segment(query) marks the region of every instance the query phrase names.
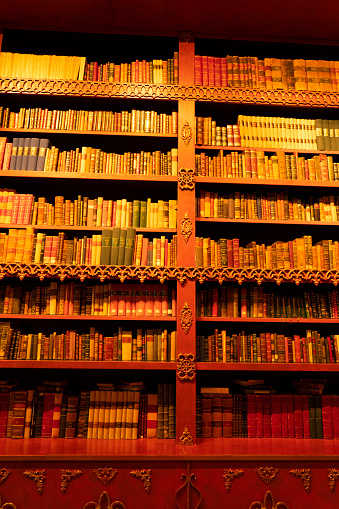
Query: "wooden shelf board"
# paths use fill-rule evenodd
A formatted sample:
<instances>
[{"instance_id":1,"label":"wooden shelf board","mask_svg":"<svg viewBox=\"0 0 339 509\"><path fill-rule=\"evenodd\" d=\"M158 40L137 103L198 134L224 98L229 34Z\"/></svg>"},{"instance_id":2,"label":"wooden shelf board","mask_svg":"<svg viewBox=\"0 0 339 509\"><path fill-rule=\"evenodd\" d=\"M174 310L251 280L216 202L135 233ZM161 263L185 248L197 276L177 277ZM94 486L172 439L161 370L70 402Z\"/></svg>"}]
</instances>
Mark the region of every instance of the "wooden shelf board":
<instances>
[{"instance_id":1,"label":"wooden shelf board","mask_svg":"<svg viewBox=\"0 0 339 509\"><path fill-rule=\"evenodd\" d=\"M87 369L91 370L95 369L106 370L170 370L176 371L176 362L149 362L145 361L139 362L133 361L79 361L35 360L0 360L1 369L9 368L14 369L67 369L78 370Z\"/></svg>"},{"instance_id":2,"label":"wooden shelf board","mask_svg":"<svg viewBox=\"0 0 339 509\"><path fill-rule=\"evenodd\" d=\"M94 180L110 180L114 181L116 180L129 181L129 180L136 181L153 181L162 183L165 182L177 182L179 177L170 175L150 175L128 174L116 174L94 173L64 172L30 171L0 170L0 176L5 176L19 178L21 177L26 178L44 178L67 179Z\"/></svg>"},{"instance_id":3,"label":"wooden shelf board","mask_svg":"<svg viewBox=\"0 0 339 509\"><path fill-rule=\"evenodd\" d=\"M112 229L112 226L107 227L107 226L96 227L86 226L81 226L73 225L75 226L62 225L58 226L54 225L40 225L18 224L0 224L0 229L11 228L26 228L32 226L36 230L54 230L59 232L63 230L72 231L89 231L87 232L96 231L101 231L104 229L108 228ZM177 233L177 228L152 228L136 227L136 232L149 233Z\"/></svg>"},{"instance_id":4,"label":"wooden shelf board","mask_svg":"<svg viewBox=\"0 0 339 509\"><path fill-rule=\"evenodd\" d=\"M242 363L235 362L231 363L207 362L197 362L197 371L251 371L266 372L275 371L284 372L293 371L300 372L298 371L309 372L339 372L339 364L328 364L298 363L250 363L246 362Z\"/></svg>"},{"instance_id":5,"label":"wooden shelf board","mask_svg":"<svg viewBox=\"0 0 339 509\"><path fill-rule=\"evenodd\" d=\"M10 128L0 128L0 132L26 133L59 134L63 134L72 135L77 134L82 136L84 135L123 136L151 137L170 138L177 138L178 134L166 133L150 133L126 132L104 131L73 130L45 129L40 129Z\"/></svg>"},{"instance_id":6,"label":"wooden shelf board","mask_svg":"<svg viewBox=\"0 0 339 509\"><path fill-rule=\"evenodd\" d=\"M315 323L313 324L329 323L338 324L338 319L323 319L301 318L265 318L243 317L196 317L196 321L215 322L238 322L242 323L246 322L271 323Z\"/></svg>"},{"instance_id":7,"label":"wooden shelf board","mask_svg":"<svg viewBox=\"0 0 339 509\"><path fill-rule=\"evenodd\" d=\"M191 446L176 445L174 440L145 439L131 440L97 440L75 439L68 440L62 439L37 439L22 439L16 440L0 439L0 453L2 461L8 461L12 462L25 461L29 462L36 461L52 462L57 461L104 461L111 460L113 456L116 461L185 461L189 460L196 461L288 461L339 461L339 441L332 440L290 439L272 438L252 439L242 438L220 439L197 439L197 445Z\"/></svg>"},{"instance_id":8,"label":"wooden shelf board","mask_svg":"<svg viewBox=\"0 0 339 509\"><path fill-rule=\"evenodd\" d=\"M286 220L282 220L252 219L246 219L212 218L196 218L195 221L205 223L203 222L209 223L213 222L218 223L232 223L259 224L270 224L293 225L297 225L306 226L310 225L315 226L334 226L338 227L339 222L319 221L306 221Z\"/></svg>"},{"instance_id":9,"label":"wooden shelf board","mask_svg":"<svg viewBox=\"0 0 339 509\"><path fill-rule=\"evenodd\" d=\"M92 315L88 316L80 315L35 315L13 314L0 314L0 319L3 320L9 319L32 320L58 320L101 321L138 321L167 322L169 321L176 322L176 317L169 316L165 317L161 316L157 317L158 316L104 316Z\"/></svg>"},{"instance_id":10,"label":"wooden shelf board","mask_svg":"<svg viewBox=\"0 0 339 509\"><path fill-rule=\"evenodd\" d=\"M235 151L256 150L254 151L271 152L273 153L278 152L290 153L301 154L323 154L334 155L339 154L339 151L328 151L316 149L297 149L275 148L252 147L236 146L232 146L210 145L197 145L196 143L195 148L199 150L214 150Z\"/></svg>"},{"instance_id":11,"label":"wooden shelf board","mask_svg":"<svg viewBox=\"0 0 339 509\"><path fill-rule=\"evenodd\" d=\"M209 177L195 176L196 183L225 184L240 184L265 186L288 187L292 186L303 187L323 187L334 188L339 187L339 181L333 181L303 180L281 179L270 179L248 178L242 178L238 177L234 178L228 177Z\"/></svg>"}]
</instances>

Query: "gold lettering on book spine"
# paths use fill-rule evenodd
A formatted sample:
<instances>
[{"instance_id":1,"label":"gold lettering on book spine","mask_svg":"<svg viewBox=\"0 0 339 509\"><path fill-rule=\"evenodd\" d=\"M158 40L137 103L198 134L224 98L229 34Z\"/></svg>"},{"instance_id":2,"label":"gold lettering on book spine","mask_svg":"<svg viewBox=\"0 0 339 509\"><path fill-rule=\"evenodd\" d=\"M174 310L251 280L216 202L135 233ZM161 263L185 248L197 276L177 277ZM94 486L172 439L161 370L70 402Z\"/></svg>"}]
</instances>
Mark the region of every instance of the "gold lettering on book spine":
<instances>
[{"instance_id":1,"label":"gold lettering on book spine","mask_svg":"<svg viewBox=\"0 0 339 509\"><path fill-rule=\"evenodd\" d=\"M103 491L100 496L99 499L98 503L97 503L93 501L87 502L83 507L83 509L126 509L125 505L121 502L119 501L115 501L111 503L110 498L107 492ZM105 503L104 501L105 498Z\"/></svg>"},{"instance_id":2,"label":"gold lettering on book spine","mask_svg":"<svg viewBox=\"0 0 339 509\"><path fill-rule=\"evenodd\" d=\"M33 479L36 483L38 491L41 495L44 488L44 479L46 478L44 474L45 474L45 469L42 469L38 470L27 470L22 474L24 475L31 479Z\"/></svg>"},{"instance_id":3,"label":"gold lettering on book spine","mask_svg":"<svg viewBox=\"0 0 339 509\"><path fill-rule=\"evenodd\" d=\"M196 374L196 362L195 357L193 353L185 354L180 353L177 358L177 374L178 378L182 381L187 380L191 381L195 378Z\"/></svg>"},{"instance_id":4,"label":"gold lettering on book spine","mask_svg":"<svg viewBox=\"0 0 339 509\"><path fill-rule=\"evenodd\" d=\"M136 478L140 478L143 482L146 493L149 493L151 486L151 469L143 469L141 470L134 470L130 472L131 475Z\"/></svg>"},{"instance_id":5,"label":"gold lettering on book spine","mask_svg":"<svg viewBox=\"0 0 339 509\"><path fill-rule=\"evenodd\" d=\"M193 169L191 168L186 169L184 168L180 168L178 175L179 188L182 190L194 190L195 186L195 173Z\"/></svg>"},{"instance_id":6,"label":"gold lettering on book spine","mask_svg":"<svg viewBox=\"0 0 339 509\"><path fill-rule=\"evenodd\" d=\"M269 467L262 467L254 469L256 472L262 480L264 483L268 484L272 481L277 474L279 470L277 468Z\"/></svg>"},{"instance_id":7,"label":"gold lettering on book spine","mask_svg":"<svg viewBox=\"0 0 339 509\"><path fill-rule=\"evenodd\" d=\"M329 485L331 491L334 492L336 487L336 483L339 476L339 470L338 470L334 468L332 469L328 469L328 473Z\"/></svg>"},{"instance_id":8,"label":"gold lettering on book spine","mask_svg":"<svg viewBox=\"0 0 339 509\"><path fill-rule=\"evenodd\" d=\"M188 212L186 212L184 217L182 218L181 223L180 231L183 236L186 243L188 242L189 238L191 235L193 230L193 226L192 222L189 217L187 213Z\"/></svg>"},{"instance_id":9,"label":"gold lettering on book spine","mask_svg":"<svg viewBox=\"0 0 339 509\"><path fill-rule=\"evenodd\" d=\"M225 488L228 493L231 489L231 484L234 478L235 478L239 477L245 473L242 469L224 469L224 473L223 476L225 480Z\"/></svg>"},{"instance_id":10,"label":"gold lettering on book spine","mask_svg":"<svg viewBox=\"0 0 339 509\"><path fill-rule=\"evenodd\" d=\"M265 494L264 498L263 503L262 503L258 501L253 502L250 506L249 509L279 509L281 508L288 509L288 506L283 502L279 502L275 503L272 492L268 490Z\"/></svg>"},{"instance_id":11,"label":"gold lettering on book spine","mask_svg":"<svg viewBox=\"0 0 339 509\"><path fill-rule=\"evenodd\" d=\"M294 476L299 478L303 481L305 490L306 492L310 492L311 482L311 470L309 469L294 469L289 472Z\"/></svg>"},{"instance_id":12,"label":"gold lettering on book spine","mask_svg":"<svg viewBox=\"0 0 339 509\"><path fill-rule=\"evenodd\" d=\"M61 477L60 475L61 481L61 490L64 494L67 490L70 480L82 474L82 471L78 470L61 469Z\"/></svg>"},{"instance_id":13,"label":"gold lettering on book spine","mask_svg":"<svg viewBox=\"0 0 339 509\"><path fill-rule=\"evenodd\" d=\"M100 468L96 469L93 471L96 476L100 481L103 485L109 484L114 477L118 472L118 471L119 470L111 468L105 467L104 468Z\"/></svg>"},{"instance_id":14,"label":"gold lettering on book spine","mask_svg":"<svg viewBox=\"0 0 339 509\"><path fill-rule=\"evenodd\" d=\"M192 129L188 121L186 121L183 126L181 130L181 135L182 139L184 142L185 146L188 146L192 138Z\"/></svg>"},{"instance_id":15,"label":"gold lettering on book spine","mask_svg":"<svg viewBox=\"0 0 339 509\"><path fill-rule=\"evenodd\" d=\"M186 301L180 313L180 319L181 327L187 335L191 327L193 320L193 316L192 311L190 307Z\"/></svg>"}]
</instances>

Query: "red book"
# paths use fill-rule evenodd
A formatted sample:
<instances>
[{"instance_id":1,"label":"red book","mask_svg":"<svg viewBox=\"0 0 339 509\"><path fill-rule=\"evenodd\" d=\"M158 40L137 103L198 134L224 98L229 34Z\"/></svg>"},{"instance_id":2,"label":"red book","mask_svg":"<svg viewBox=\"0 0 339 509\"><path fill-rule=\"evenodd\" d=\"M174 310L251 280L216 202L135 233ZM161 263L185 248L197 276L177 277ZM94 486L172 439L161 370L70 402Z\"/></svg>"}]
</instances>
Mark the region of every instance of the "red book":
<instances>
[{"instance_id":1,"label":"red book","mask_svg":"<svg viewBox=\"0 0 339 509\"><path fill-rule=\"evenodd\" d=\"M145 316L146 314L146 293L145 286L142 284L138 286L138 290L136 296L136 316Z\"/></svg>"},{"instance_id":2,"label":"red book","mask_svg":"<svg viewBox=\"0 0 339 509\"><path fill-rule=\"evenodd\" d=\"M272 394L274 395L271 395L271 424L272 438L281 438L282 434L281 427L282 429L281 410L281 396L276 394Z\"/></svg>"},{"instance_id":3,"label":"red book","mask_svg":"<svg viewBox=\"0 0 339 509\"><path fill-rule=\"evenodd\" d=\"M266 333L265 336L266 347L266 351L267 363L271 363L272 361L272 357L271 340L271 335L270 333Z\"/></svg>"},{"instance_id":4,"label":"red book","mask_svg":"<svg viewBox=\"0 0 339 509\"><path fill-rule=\"evenodd\" d=\"M33 200L34 199L33 194L27 194L25 198L24 206L23 211L23 220L22 224L28 225L30 222L32 208Z\"/></svg>"},{"instance_id":5,"label":"red book","mask_svg":"<svg viewBox=\"0 0 339 509\"><path fill-rule=\"evenodd\" d=\"M50 438L52 435L53 416L54 406L55 393L51 393L45 392L43 412L42 423L41 438Z\"/></svg>"},{"instance_id":6,"label":"red book","mask_svg":"<svg viewBox=\"0 0 339 509\"><path fill-rule=\"evenodd\" d=\"M255 395L256 401L256 437L258 438L262 438L264 437L263 416L263 395Z\"/></svg>"},{"instance_id":7,"label":"red book","mask_svg":"<svg viewBox=\"0 0 339 509\"><path fill-rule=\"evenodd\" d=\"M203 397L202 400L202 438L211 438L212 436L212 397Z\"/></svg>"},{"instance_id":8,"label":"red book","mask_svg":"<svg viewBox=\"0 0 339 509\"><path fill-rule=\"evenodd\" d=\"M147 284L146 287L146 307L145 305L146 312L146 316L156 316L160 316L159 312L157 312L157 315L155 315L155 286L159 286L154 284ZM161 302L160 305L161 307Z\"/></svg>"},{"instance_id":9,"label":"red book","mask_svg":"<svg viewBox=\"0 0 339 509\"><path fill-rule=\"evenodd\" d=\"M201 57L202 65L202 82L203 86L208 86L209 84L208 65L208 58L207 56L203 56Z\"/></svg>"},{"instance_id":10,"label":"red book","mask_svg":"<svg viewBox=\"0 0 339 509\"><path fill-rule=\"evenodd\" d=\"M227 259L229 269L234 267L233 246L233 240L231 239L227 239Z\"/></svg>"},{"instance_id":11,"label":"red book","mask_svg":"<svg viewBox=\"0 0 339 509\"><path fill-rule=\"evenodd\" d=\"M331 395L331 401L332 417L333 429L334 439L339 439L339 395Z\"/></svg>"},{"instance_id":12,"label":"red book","mask_svg":"<svg viewBox=\"0 0 339 509\"><path fill-rule=\"evenodd\" d=\"M156 284L152 285L153 289L153 306L154 316L162 316L162 287L163 285L159 283L154 283Z\"/></svg>"},{"instance_id":13,"label":"red book","mask_svg":"<svg viewBox=\"0 0 339 509\"><path fill-rule=\"evenodd\" d=\"M141 262L141 266L147 266L147 259L148 247L149 239L145 237L143 237L142 241L142 245Z\"/></svg>"},{"instance_id":14,"label":"red book","mask_svg":"<svg viewBox=\"0 0 339 509\"><path fill-rule=\"evenodd\" d=\"M118 293L118 284L114 283L111 283L109 287L109 315L112 316L118 316L118 302L119 298Z\"/></svg>"},{"instance_id":15,"label":"red book","mask_svg":"<svg viewBox=\"0 0 339 509\"><path fill-rule=\"evenodd\" d=\"M212 399L212 437L215 438L222 438L223 428L222 402L222 397L218 396L214 396Z\"/></svg>"},{"instance_id":16,"label":"red book","mask_svg":"<svg viewBox=\"0 0 339 509\"><path fill-rule=\"evenodd\" d=\"M263 434L264 438L269 438L272 436L271 423L271 402L270 395L266 394L262 396L263 404Z\"/></svg>"},{"instance_id":17,"label":"red book","mask_svg":"<svg viewBox=\"0 0 339 509\"><path fill-rule=\"evenodd\" d=\"M281 434L282 438L288 438L288 402L287 395L281 395Z\"/></svg>"},{"instance_id":18,"label":"red book","mask_svg":"<svg viewBox=\"0 0 339 509\"><path fill-rule=\"evenodd\" d=\"M125 297L126 307L125 305L126 316L132 316L133 295L133 284L126 284L124 285L125 289Z\"/></svg>"},{"instance_id":19,"label":"red book","mask_svg":"<svg viewBox=\"0 0 339 509\"><path fill-rule=\"evenodd\" d=\"M302 395L295 394L293 397L294 411L294 420L295 438L299 439L304 438L303 427L303 420L302 399Z\"/></svg>"},{"instance_id":20,"label":"red book","mask_svg":"<svg viewBox=\"0 0 339 509\"><path fill-rule=\"evenodd\" d=\"M0 438L5 438L6 436L7 426L8 414L9 404L10 394L11 393L8 392L0 394L1 398L0 415Z\"/></svg>"},{"instance_id":21,"label":"red book","mask_svg":"<svg viewBox=\"0 0 339 509\"><path fill-rule=\"evenodd\" d=\"M208 73L208 85L214 87L215 85L215 58L210 56L207 57Z\"/></svg>"},{"instance_id":22,"label":"red book","mask_svg":"<svg viewBox=\"0 0 339 509\"><path fill-rule=\"evenodd\" d=\"M124 285L120 285L118 288L117 295L118 293L118 316L125 316L126 314L126 294L125 283Z\"/></svg>"},{"instance_id":23,"label":"red book","mask_svg":"<svg viewBox=\"0 0 339 509\"><path fill-rule=\"evenodd\" d=\"M212 288L212 305L211 303L212 311L212 317L217 317L218 315L218 293L219 289L217 288ZM233 298L232 301L230 304L232 307L233 309ZM233 316L233 313L230 315L228 316Z\"/></svg>"},{"instance_id":24,"label":"red book","mask_svg":"<svg viewBox=\"0 0 339 509\"><path fill-rule=\"evenodd\" d=\"M26 407L27 397L27 390L18 390L14 392L13 413L11 438L23 438L24 434L25 420Z\"/></svg>"},{"instance_id":25,"label":"red book","mask_svg":"<svg viewBox=\"0 0 339 509\"><path fill-rule=\"evenodd\" d=\"M68 309L68 313L69 315L73 315L74 299L74 287L75 283L73 282L71 282L69 286L69 294Z\"/></svg>"},{"instance_id":26,"label":"red book","mask_svg":"<svg viewBox=\"0 0 339 509\"><path fill-rule=\"evenodd\" d=\"M295 425L293 401L293 394L289 394L287 395L286 396L287 404L287 408L288 428L288 437L291 438L295 438Z\"/></svg>"},{"instance_id":27,"label":"red book","mask_svg":"<svg viewBox=\"0 0 339 509\"><path fill-rule=\"evenodd\" d=\"M221 58L219 57L215 57L214 61L215 69L215 85L216 87L220 87L222 86L221 75Z\"/></svg>"},{"instance_id":28,"label":"red book","mask_svg":"<svg viewBox=\"0 0 339 509\"><path fill-rule=\"evenodd\" d=\"M302 395L302 409L303 429L303 438L305 439L309 439L310 437L310 427L309 406L309 399L308 395Z\"/></svg>"},{"instance_id":29,"label":"red book","mask_svg":"<svg viewBox=\"0 0 339 509\"><path fill-rule=\"evenodd\" d=\"M5 151L4 156L2 168L2 170L7 171L9 168L11 156L12 155L13 143L6 143Z\"/></svg>"},{"instance_id":30,"label":"red book","mask_svg":"<svg viewBox=\"0 0 339 509\"><path fill-rule=\"evenodd\" d=\"M203 84L202 79L202 57L199 55L195 55L195 60L194 58L195 64L195 85L199 85L200 86Z\"/></svg>"},{"instance_id":31,"label":"red book","mask_svg":"<svg viewBox=\"0 0 339 509\"><path fill-rule=\"evenodd\" d=\"M18 215L20 199L21 195L19 194L14 194L13 200L13 204L11 218L10 224L17 224Z\"/></svg>"},{"instance_id":32,"label":"red book","mask_svg":"<svg viewBox=\"0 0 339 509\"><path fill-rule=\"evenodd\" d=\"M238 268L240 267L239 250L239 239L235 238L233 240L232 238L233 250L233 267Z\"/></svg>"},{"instance_id":33,"label":"red book","mask_svg":"<svg viewBox=\"0 0 339 509\"><path fill-rule=\"evenodd\" d=\"M222 87L226 87L228 85L227 78L227 61L226 57L222 58L221 59L221 85Z\"/></svg>"},{"instance_id":34,"label":"red book","mask_svg":"<svg viewBox=\"0 0 339 509\"><path fill-rule=\"evenodd\" d=\"M222 399L223 425L223 435L221 435L225 438L229 438L232 437L233 423L233 401L232 396L233 395L229 394L228 395L224 395Z\"/></svg>"},{"instance_id":35,"label":"red book","mask_svg":"<svg viewBox=\"0 0 339 509\"><path fill-rule=\"evenodd\" d=\"M256 395L254 394L248 394L247 397L247 422L248 438L256 438L257 436L256 410Z\"/></svg>"},{"instance_id":36,"label":"red book","mask_svg":"<svg viewBox=\"0 0 339 509\"><path fill-rule=\"evenodd\" d=\"M322 409L323 435L324 439L330 439L332 440L334 438L333 421L331 401L331 396L329 395L321 395Z\"/></svg>"}]
</instances>

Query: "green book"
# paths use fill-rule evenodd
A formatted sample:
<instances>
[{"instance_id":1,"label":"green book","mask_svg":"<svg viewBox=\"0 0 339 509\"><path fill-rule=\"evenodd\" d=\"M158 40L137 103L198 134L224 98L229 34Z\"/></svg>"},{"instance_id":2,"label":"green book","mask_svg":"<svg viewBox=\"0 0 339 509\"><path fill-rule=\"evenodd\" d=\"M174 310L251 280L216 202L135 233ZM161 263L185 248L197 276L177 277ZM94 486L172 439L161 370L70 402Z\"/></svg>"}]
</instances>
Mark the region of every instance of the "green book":
<instances>
[{"instance_id":1,"label":"green book","mask_svg":"<svg viewBox=\"0 0 339 509\"><path fill-rule=\"evenodd\" d=\"M145 228L146 228L147 214L147 202L145 201L140 201L140 227Z\"/></svg>"},{"instance_id":2,"label":"green book","mask_svg":"<svg viewBox=\"0 0 339 509\"><path fill-rule=\"evenodd\" d=\"M118 227L114 227L112 231L112 241L110 263L112 265L118 265L118 256L119 248L120 234L121 228Z\"/></svg>"},{"instance_id":3,"label":"green book","mask_svg":"<svg viewBox=\"0 0 339 509\"><path fill-rule=\"evenodd\" d=\"M140 225L140 206L141 204L140 200L133 200L133 214L132 225L134 228L138 228Z\"/></svg>"},{"instance_id":4,"label":"green book","mask_svg":"<svg viewBox=\"0 0 339 509\"><path fill-rule=\"evenodd\" d=\"M323 131L323 120L321 119L315 119L316 140L318 150L325 150L324 138Z\"/></svg>"},{"instance_id":5,"label":"green book","mask_svg":"<svg viewBox=\"0 0 339 509\"><path fill-rule=\"evenodd\" d=\"M132 265L133 261L133 256L135 240L136 232L135 228L128 227L130 228L127 228L125 245L124 258L123 265L128 266Z\"/></svg>"},{"instance_id":6,"label":"green book","mask_svg":"<svg viewBox=\"0 0 339 509\"><path fill-rule=\"evenodd\" d=\"M127 229L123 228L121 229L120 230L120 235L118 253L118 265L124 265L125 257L125 251L126 241Z\"/></svg>"},{"instance_id":7,"label":"green book","mask_svg":"<svg viewBox=\"0 0 339 509\"><path fill-rule=\"evenodd\" d=\"M101 256L100 261L100 265L110 265L111 260L112 240L112 233L113 233L112 229L103 229L102 232Z\"/></svg>"}]
</instances>

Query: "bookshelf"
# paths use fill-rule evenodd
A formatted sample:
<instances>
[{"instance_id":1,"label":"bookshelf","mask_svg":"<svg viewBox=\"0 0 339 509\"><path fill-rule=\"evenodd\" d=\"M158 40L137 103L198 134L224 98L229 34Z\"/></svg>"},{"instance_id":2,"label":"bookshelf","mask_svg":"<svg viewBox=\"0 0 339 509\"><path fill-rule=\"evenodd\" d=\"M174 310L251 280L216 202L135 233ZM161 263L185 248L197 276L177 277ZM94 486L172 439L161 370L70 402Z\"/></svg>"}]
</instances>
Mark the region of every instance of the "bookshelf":
<instances>
[{"instance_id":1,"label":"bookshelf","mask_svg":"<svg viewBox=\"0 0 339 509\"><path fill-rule=\"evenodd\" d=\"M235 126L238 114L297 115L303 118L336 118L337 92L269 90L195 85L194 77L195 41L182 38L164 41L160 46L179 52L179 82L175 84L71 81L0 77L0 92L3 103L13 111L28 107L35 108L116 111L137 109L177 115L178 123L176 133L152 133L7 127L1 128L0 134L9 138L38 136L51 139L56 147L68 151L88 144L107 152L178 150L178 175L29 172L2 170L1 187L45 197L51 204L58 193L74 200L78 194L94 198L103 194L108 199L164 198L177 200L177 228L137 227L137 232L153 238L153 233L170 238L177 234L177 263L173 266L97 266L76 263L67 265L11 262L4 261L0 266L2 284L21 285L25 289L55 281L94 285L107 283L144 285L161 282L176 288L176 314L168 317L143 316L53 315L1 314L1 320L35 333L57 329L58 335L70 327L84 333L93 325L105 334L121 325L129 329L150 328L176 330L176 352L173 360L151 361L21 359L9 358L0 360L4 378L22 377L37 384L39 380L67 378L80 391L83 384L125 379L143 380L153 391L158 382L176 385L176 439L101 440L32 438L19 440L0 438L0 456L3 466L13 472L4 481L1 492L4 502L10 501L20 507L24 502L23 495L17 493L15 481L19 480L35 502L55 507L84 507L91 500L113 507L129 507L140 503L153 508L166 503L168 508L212 507L221 500L236 507L248 507L255 500L264 501L266 491L272 492L276 501L284 501L290 509L295 504L309 503L309 487L312 482L312 504L326 499L327 507L335 507L338 495L330 487L328 475L338 476L339 454L337 440L250 438L196 438L196 397L202 386L230 385L233 378L264 378L280 387L284 382L292 393L292 381L299 376L326 377L330 387L335 387L338 368L336 363L299 363L197 362L196 335L212 334L215 328L251 334L257 330L291 333L291 326L299 332L319 327L324 335L335 333L337 320L329 318L283 317L196 316L198 293L203 285L214 284L218 286L274 285L277 292L286 285L290 294L300 287L317 292L323 285L333 290L339 281L337 267L329 269L290 267L195 267L196 237L201 236L222 237L227 228L227 238L236 235L268 244L282 239L286 242L306 233L318 241L329 237L335 241L335 221L308 221L204 218L196 217L196 203L201 191L224 193L235 192L279 192L288 189L292 196L320 196L334 194L339 182L326 180L224 177L194 175L196 158L204 150L209 157L217 156L218 151L243 153L247 146L218 146L195 144L195 117L220 117ZM107 226L53 225L33 225L47 234L65 230L70 237L91 235ZM118 469L118 476L109 480L92 472L107 468ZM311 158L320 150L288 149L283 152ZM263 146L262 151L270 158L277 150ZM68 479L65 491L60 486L60 472ZM151 471L151 489L146 491L147 470ZM145 42L143 58L150 59L149 48ZM7 51L16 51L16 47L6 48L6 32L2 42ZM24 469L30 471L33 480L22 475ZM335 159L338 151L323 151ZM23 228L27 225L12 223L11 228ZM108 500L120 500L119 505L109 505ZM100 52L93 49L91 54L94 60ZM8 225L1 224L1 231L8 231ZM293 484L293 495L285 490ZM138 471L136 480L131 474L133 469Z\"/></svg>"}]
</instances>

